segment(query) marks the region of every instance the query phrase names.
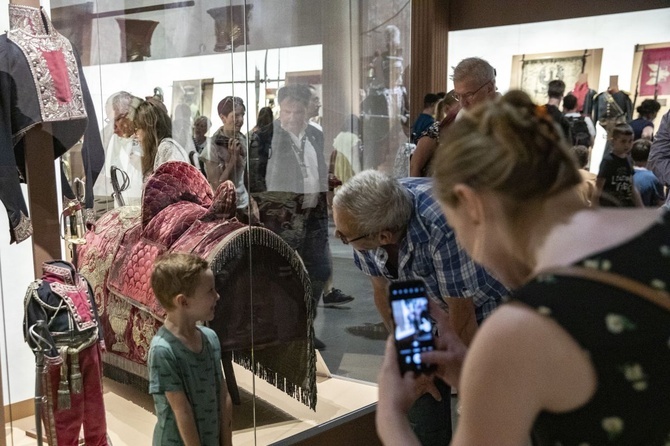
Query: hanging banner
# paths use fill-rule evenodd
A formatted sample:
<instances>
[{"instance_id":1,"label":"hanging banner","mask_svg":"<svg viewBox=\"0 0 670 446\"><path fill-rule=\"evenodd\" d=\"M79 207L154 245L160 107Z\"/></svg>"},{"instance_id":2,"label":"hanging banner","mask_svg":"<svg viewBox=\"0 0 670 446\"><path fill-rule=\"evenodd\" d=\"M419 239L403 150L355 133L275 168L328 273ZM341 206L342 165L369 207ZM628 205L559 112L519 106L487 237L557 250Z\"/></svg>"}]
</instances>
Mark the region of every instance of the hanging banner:
<instances>
[{"instance_id":1,"label":"hanging banner","mask_svg":"<svg viewBox=\"0 0 670 446\"><path fill-rule=\"evenodd\" d=\"M577 81L582 70L583 64L583 55L571 57L560 57L525 60L522 66L521 89L530 95L532 100L538 104L544 104L547 100L548 85L550 81L558 79L563 80L570 89Z\"/></svg>"},{"instance_id":2,"label":"hanging banner","mask_svg":"<svg viewBox=\"0 0 670 446\"><path fill-rule=\"evenodd\" d=\"M670 47L664 48L644 49L642 59L642 71L640 81L640 96L666 95L670 95Z\"/></svg>"}]
</instances>

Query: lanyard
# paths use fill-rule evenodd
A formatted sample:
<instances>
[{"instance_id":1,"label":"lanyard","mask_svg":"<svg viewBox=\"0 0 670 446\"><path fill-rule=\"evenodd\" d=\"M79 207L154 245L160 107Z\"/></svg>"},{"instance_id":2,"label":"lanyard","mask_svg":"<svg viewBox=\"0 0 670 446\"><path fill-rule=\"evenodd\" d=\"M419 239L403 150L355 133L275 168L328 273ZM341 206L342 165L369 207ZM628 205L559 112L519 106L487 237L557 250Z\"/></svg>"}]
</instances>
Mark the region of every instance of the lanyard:
<instances>
[{"instance_id":1,"label":"lanyard","mask_svg":"<svg viewBox=\"0 0 670 446\"><path fill-rule=\"evenodd\" d=\"M295 144L291 136L291 145L300 167L303 178L307 178L307 167L304 159L305 157L305 148L307 137L306 133L301 139L300 148Z\"/></svg>"}]
</instances>

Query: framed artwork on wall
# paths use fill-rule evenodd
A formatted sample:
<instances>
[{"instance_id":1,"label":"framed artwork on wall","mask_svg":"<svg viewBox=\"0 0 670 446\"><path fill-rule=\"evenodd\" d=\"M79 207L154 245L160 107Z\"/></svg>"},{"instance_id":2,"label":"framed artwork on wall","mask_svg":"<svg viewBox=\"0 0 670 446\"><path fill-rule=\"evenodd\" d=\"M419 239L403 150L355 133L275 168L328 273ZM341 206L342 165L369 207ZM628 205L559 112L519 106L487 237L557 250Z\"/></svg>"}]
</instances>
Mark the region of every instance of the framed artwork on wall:
<instances>
[{"instance_id":1,"label":"framed artwork on wall","mask_svg":"<svg viewBox=\"0 0 670 446\"><path fill-rule=\"evenodd\" d=\"M172 96L172 105L171 115L173 118L192 120L200 114L202 109L201 105L202 99L202 80L198 79L192 80L173 81Z\"/></svg>"},{"instance_id":2,"label":"framed artwork on wall","mask_svg":"<svg viewBox=\"0 0 670 446\"><path fill-rule=\"evenodd\" d=\"M316 86L322 84L322 74L321 70L315 70L311 71L304 71L286 72L285 77L285 84L307 84Z\"/></svg>"},{"instance_id":3,"label":"framed artwork on wall","mask_svg":"<svg viewBox=\"0 0 670 446\"><path fill-rule=\"evenodd\" d=\"M547 86L550 81L558 79L563 80L566 85L566 93L572 90L577 83L587 82L590 88L597 90L599 81L602 56L602 49L587 49L583 50L534 54L513 55L511 83L510 88L518 88L526 91L537 104L545 104L547 100Z\"/></svg>"},{"instance_id":4,"label":"framed artwork on wall","mask_svg":"<svg viewBox=\"0 0 670 446\"><path fill-rule=\"evenodd\" d=\"M670 42L651 44L637 45L634 53L631 91L634 92L634 106L636 107L642 103L645 99L654 99L660 103L661 108L657 115L655 122L656 125L660 124L660 119L670 108Z\"/></svg>"}]
</instances>

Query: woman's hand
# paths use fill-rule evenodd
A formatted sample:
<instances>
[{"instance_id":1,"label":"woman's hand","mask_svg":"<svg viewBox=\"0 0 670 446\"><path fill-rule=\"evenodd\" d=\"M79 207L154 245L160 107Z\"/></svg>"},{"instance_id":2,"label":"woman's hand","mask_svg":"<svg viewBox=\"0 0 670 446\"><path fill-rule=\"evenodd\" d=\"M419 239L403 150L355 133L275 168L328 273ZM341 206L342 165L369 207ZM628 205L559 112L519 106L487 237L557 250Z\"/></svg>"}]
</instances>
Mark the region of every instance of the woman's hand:
<instances>
[{"instance_id":1,"label":"woman's hand","mask_svg":"<svg viewBox=\"0 0 670 446\"><path fill-rule=\"evenodd\" d=\"M397 351L392 334L387 341L384 361L378 377L379 397L379 405L391 411L406 413L414 402L425 393L429 393L437 400L441 400L441 395L434 385L432 376L425 374L415 374L411 372L401 373L398 363L398 356Z\"/></svg>"},{"instance_id":2,"label":"woman's hand","mask_svg":"<svg viewBox=\"0 0 670 446\"><path fill-rule=\"evenodd\" d=\"M432 376L422 374L417 376L411 372L407 372L402 376L398 363L397 351L394 342L392 334L387 341L384 361L378 377L378 387L379 397L376 415L376 423L377 431L384 444L388 446L395 445L401 445L406 446L419 444L411 429L407 416L408 410L419 397L428 391L435 397L440 398L439 393L434 385Z\"/></svg>"}]
</instances>

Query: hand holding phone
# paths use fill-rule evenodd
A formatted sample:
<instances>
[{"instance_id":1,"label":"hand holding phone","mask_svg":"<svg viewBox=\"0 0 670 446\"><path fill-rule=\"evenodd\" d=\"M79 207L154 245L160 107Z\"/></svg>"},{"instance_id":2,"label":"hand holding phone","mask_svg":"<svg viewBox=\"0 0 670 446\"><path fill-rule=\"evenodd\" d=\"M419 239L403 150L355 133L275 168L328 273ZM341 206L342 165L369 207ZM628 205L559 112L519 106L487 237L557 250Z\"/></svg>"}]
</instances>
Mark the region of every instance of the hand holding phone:
<instances>
[{"instance_id":1,"label":"hand holding phone","mask_svg":"<svg viewBox=\"0 0 670 446\"><path fill-rule=\"evenodd\" d=\"M416 373L426 373L434 370L435 366L421 362L421 354L435 349L431 319L429 313L429 307L425 284L419 280L401 281L391 283L389 287L389 295L394 323L394 336L396 349L398 353L398 359L401 372L412 371Z\"/></svg>"}]
</instances>

